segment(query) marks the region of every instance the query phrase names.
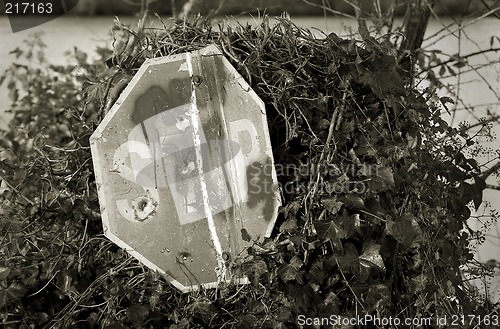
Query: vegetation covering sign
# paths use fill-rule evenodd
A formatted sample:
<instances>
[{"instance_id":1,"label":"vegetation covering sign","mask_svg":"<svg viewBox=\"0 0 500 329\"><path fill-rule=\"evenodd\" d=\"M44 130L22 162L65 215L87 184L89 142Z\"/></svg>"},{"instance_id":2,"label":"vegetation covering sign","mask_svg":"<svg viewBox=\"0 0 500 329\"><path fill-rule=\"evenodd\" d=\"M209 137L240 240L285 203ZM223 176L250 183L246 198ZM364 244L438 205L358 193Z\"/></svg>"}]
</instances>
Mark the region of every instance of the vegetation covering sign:
<instances>
[{"instance_id":1,"label":"vegetation covering sign","mask_svg":"<svg viewBox=\"0 0 500 329\"><path fill-rule=\"evenodd\" d=\"M105 235L149 267L160 272L175 286L184 292L203 287L215 287L220 282L232 279L225 265L248 248L249 237L269 236L274 226L280 202L264 104L215 46L209 46L199 51L147 60L142 66L91 137L91 146Z\"/></svg>"}]
</instances>

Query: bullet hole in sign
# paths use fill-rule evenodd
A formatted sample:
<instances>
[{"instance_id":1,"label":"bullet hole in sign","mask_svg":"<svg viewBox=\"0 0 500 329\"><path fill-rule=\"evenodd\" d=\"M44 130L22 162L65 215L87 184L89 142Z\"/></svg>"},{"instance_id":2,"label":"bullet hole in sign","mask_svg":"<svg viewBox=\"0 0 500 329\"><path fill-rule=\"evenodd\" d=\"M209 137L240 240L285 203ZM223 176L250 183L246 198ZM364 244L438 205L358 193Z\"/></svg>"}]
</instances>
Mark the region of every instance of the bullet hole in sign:
<instances>
[{"instance_id":1,"label":"bullet hole in sign","mask_svg":"<svg viewBox=\"0 0 500 329\"><path fill-rule=\"evenodd\" d=\"M150 198L146 196L140 196L132 200L132 208L134 209L134 213L135 219L142 222L153 215L154 215L155 211L157 207L157 203L153 200Z\"/></svg>"},{"instance_id":2,"label":"bullet hole in sign","mask_svg":"<svg viewBox=\"0 0 500 329\"><path fill-rule=\"evenodd\" d=\"M195 75L194 77L193 75L193 79L192 77L194 85L197 86L201 84L202 80L201 76L197 75Z\"/></svg>"}]
</instances>

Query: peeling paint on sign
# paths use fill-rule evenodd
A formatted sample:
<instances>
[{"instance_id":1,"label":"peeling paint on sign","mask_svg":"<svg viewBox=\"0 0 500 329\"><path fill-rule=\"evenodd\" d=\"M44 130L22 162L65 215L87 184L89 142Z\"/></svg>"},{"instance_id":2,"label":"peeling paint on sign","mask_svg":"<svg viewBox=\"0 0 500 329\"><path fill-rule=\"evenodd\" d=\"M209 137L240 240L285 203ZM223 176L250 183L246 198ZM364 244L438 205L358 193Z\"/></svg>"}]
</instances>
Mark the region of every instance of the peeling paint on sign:
<instances>
[{"instance_id":1,"label":"peeling paint on sign","mask_svg":"<svg viewBox=\"0 0 500 329\"><path fill-rule=\"evenodd\" d=\"M91 137L91 146L105 235L152 269L160 273L176 287L185 292L203 287L210 288L232 278L226 263L244 253L252 239L257 240L270 235L276 219L280 199L268 131L264 104L214 45L196 52L153 59L146 61ZM236 278L241 283L246 282L246 278Z\"/></svg>"}]
</instances>

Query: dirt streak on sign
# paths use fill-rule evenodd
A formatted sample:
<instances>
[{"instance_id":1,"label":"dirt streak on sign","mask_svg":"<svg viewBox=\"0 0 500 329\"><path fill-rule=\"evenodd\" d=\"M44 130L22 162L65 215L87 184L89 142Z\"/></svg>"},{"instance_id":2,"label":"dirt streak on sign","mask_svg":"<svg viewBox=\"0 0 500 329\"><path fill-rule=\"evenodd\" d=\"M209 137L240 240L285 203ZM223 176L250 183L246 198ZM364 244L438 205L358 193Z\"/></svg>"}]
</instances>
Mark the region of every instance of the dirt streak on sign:
<instances>
[{"instance_id":1,"label":"dirt streak on sign","mask_svg":"<svg viewBox=\"0 0 500 329\"><path fill-rule=\"evenodd\" d=\"M91 137L91 145L105 235L151 268L158 271L180 290L186 292L203 286L209 288L229 279L225 265L229 258L241 255L249 244L242 239L242 232L248 233L253 239L269 236L276 220L280 199L268 131L264 104L214 45L198 51L150 60L145 62Z\"/></svg>"}]
</instances>

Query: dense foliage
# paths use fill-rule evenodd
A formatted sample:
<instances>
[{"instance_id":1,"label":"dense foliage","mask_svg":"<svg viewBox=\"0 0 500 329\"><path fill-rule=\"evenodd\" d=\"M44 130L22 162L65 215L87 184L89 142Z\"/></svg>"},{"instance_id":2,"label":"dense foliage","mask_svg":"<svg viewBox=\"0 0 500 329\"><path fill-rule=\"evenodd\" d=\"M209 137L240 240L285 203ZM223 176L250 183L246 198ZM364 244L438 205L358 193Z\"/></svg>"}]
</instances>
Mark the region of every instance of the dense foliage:
<instances>
[{"instance_id":1,"label":"dense foliage","mask_svg":"<svg viewBox=\"0 0 500 329\"><path fill-rule=\"evenodd\" d=\"M463 129L450 127L439 115L450 100L412 86L412 74L401 67L395 45L377 40L361 27L362 41L342 39L333 34L318 38L283 18L273 27L265 19L259 26L221 27L220 32L206 25L181 22L163 30L138 28L137 32L116 22L121 34L113 51L99 48L100 60L92 62L79 49L70 54L76 65L47 65L43 55L43 44L38 37L30 41L28 49L16 49L16 55L25 62L13 65L2 81L8 84L15 118L1 137L0 175L7 189L1 194L0 231L0 314L5 328L53 327L68 328L295 328L299 314L309 317L372 315L383 317L433 317L465 314L493 315L492 307L476 298L475 292L462 278L460 267L473 261L469 245L475 234L466 225L472 208L480 206L485 183L476 160L466 157L466 151L476 143ZM247 273L252 283L246 286L230 286L183 295L103 237L88 138L144 59L199 49L215 42L266 103L275 160L285 200L272 239L254 242L244 262L233 265L233 271Z\"/></svg>"}]
</instances>

